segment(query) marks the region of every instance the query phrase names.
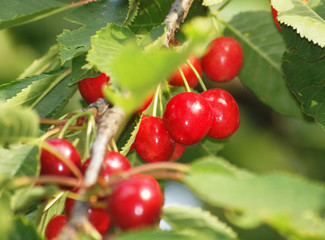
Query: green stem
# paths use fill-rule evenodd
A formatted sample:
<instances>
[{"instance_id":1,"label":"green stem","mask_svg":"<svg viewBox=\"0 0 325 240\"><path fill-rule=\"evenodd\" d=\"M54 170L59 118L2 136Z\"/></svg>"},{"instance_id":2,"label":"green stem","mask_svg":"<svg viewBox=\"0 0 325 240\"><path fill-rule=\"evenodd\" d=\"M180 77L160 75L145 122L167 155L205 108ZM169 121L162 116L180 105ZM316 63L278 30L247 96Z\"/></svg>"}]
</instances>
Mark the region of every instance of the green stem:
<instances>
[{"instance_id":1,"label":"green stem","mask_svg":"<svg viewBox=\"0 0 325 240\"><path fill-rule=\"evenodd\" d=\"M178 67L178 70L181 76L185 87L187 92L191 92L191 90L187 81L182 70Z\"/></svg>"},{"instance_id":2,"label":"green stem","mask_svg":"<svg viewBox=\"0 0 325 240\"><path fill-rule=\"evenodd\" d=\"M158 99L160 88L160 83L157 88L155 93L153 107L152 116L157 116L157 109L158 103Z\"/></svg>"},{"instance_id":3,"label":"green stem","mask_svg":"<svg viewBox=\"0 0 325 240\"><path fill-rule=\"evenodd\" d=\"M199 82L201 87L202 87L203 91L206 91L207 89L200 75L195 68L191 63L191 62L187 60L186 63L192 70L196 76Z\"/></svg>"}]
</instances>

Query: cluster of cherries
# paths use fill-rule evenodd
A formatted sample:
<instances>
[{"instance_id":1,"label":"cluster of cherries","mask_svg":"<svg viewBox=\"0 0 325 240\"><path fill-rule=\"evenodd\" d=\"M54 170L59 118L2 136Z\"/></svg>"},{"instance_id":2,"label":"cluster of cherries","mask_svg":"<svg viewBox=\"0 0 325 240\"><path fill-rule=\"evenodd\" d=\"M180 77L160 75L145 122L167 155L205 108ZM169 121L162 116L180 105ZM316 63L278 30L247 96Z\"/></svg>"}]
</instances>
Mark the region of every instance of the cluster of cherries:
<instances>
[{"instance_id":1,"label":"cluster of cherries","mask_svg":"<svg viewBox=\"0 0 325 240\"><path fill-rule=\"evenodd\" d=\"M223 139L229 137L238 129L240 121L239 114L239 110L236 102L232 96L226 91L219 88L207 90L200 94L192 92L183 92L176 95L169 100L166 106L162 118L154 116L143 116L139 129L134 142L134 148L141 158L147 162L174 161L180 158L185 150L186 146L195 144L202 140L206 135L216 139ZM196 70L197 74L202 75L202 69L211 80L218 82L223 82L231 80L237 75L241 68L243 57L241 46L235 39L228 37L218 37L210 45L206 53L201 60L193 55L188 58L188 64L182 64L179 71L175 71L168 80L170 85L175 86L185 86L183 77L191 88L195 87L199 81L192 68Z\"/></svg>"},{"instance_id":2,"label":"cluster of cherries","mask_svg":"<svg viewBox=\"0 0 325 240\"><path fill-rule=\"evenodd\" d=\"M96 229L101 234L105 234L113 226L120 228L122 230L134 229L146 226L151 226L158 223L163 202L163 194L157 181L151 175L137 174L125 180L122 180L113 187L111 194L107 197L100 200L104 207L92 206L88 208L88 217L89 221ZM131 165L127 158L118 152L111 151L107 151L105 155L100 175L98 181L100 182L107 181L112 175L131 169ZM40 158L41 166L41 175L73 177L72 171L55 155L43 147ZM89 166L90 158L81 165L80 155L74 146L67 140L54 138L47 141L61 156L68 160L77 167L84 173ZM68 196L65 203L65 214L57 215L50 220L45 231L45 235L48 240L53 239L61 232L62 228L66 225L75 204L75 199ZM77 193L79 189L72 189L71 193Z\"/></svg>"},{"instance_id":3,"label":"cluster of cherries","mask_svg":"<svg viewBox=\"0 0 325 240\"><path fill-rule=\"evenodd\" d=\"M169 100L165 108L162 118L154 116L143 116L133 146L137 153L147 162L175 161L181 157L185 150L186 146L195 144L202 140L206 135L218 139L223 139L232 135L239 128L239 111L236 101L228 92L219 88L206 90L200 94L192 92L183 92L176 95ZM108 197L98 200L103 202L105 207L91 206L88 209L89 222L96 228L99 233L104 234L113 226L123 230L134 229L146 226L151 226L158 223L163 203L163 194L156 180L151 175L137 174L114 185ZM212 42L201 60L194 56L189 57L187 63L180 66L180 71L175 70L168 81L171 86L186 86L184 79L191 88L195 87L199 81L197 75L201 76L203 71L212 81L223 82L233 79L239 73L243 60L243 55L241 47L235 39L228 37L219 37ZM70 168L66 166L60 157L44 147L42 150L40 159L41 165L41 175L73 177L74 175ZM103 73L96 77L83 79L78 84L81 95L88 104L96 102L98 98L104 98L102 89L109 84L109 77ZM108 182L112 175L128 170L132 167L127 158L118 152L107 151L98 182ZM50 145L64 158L69 161L84 174L90 162L90 157L82 165L79 153L70 142L64 139L53 138L45 141ZM54 239L66 224L76 200L72 198L70 194L66 200L65 209L65 214L56 216L49 221L45 233L47 239ZM152 93L135 113L143 112L150 104L153 98ZM78 193L78 189L74 189L70 192Z\"/></svg>"}]
</instances>

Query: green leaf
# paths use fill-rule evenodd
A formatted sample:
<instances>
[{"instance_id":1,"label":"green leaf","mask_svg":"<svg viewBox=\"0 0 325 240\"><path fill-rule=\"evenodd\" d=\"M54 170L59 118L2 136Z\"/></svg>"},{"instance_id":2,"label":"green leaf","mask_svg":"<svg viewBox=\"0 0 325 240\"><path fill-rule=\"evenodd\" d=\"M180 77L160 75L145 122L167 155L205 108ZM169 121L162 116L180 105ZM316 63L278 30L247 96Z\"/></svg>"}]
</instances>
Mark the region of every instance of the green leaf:
<instances>
[{"instance_id":1,"label":"green leaf","mask_svg":"<svg viewBox=\"0 0 325 240\"><path fill-rule=\"evenodd\" d=\"M14 26L23 24L43 18L51 15L57 13L61 12L80 5L81 4L73 4L63 3L62 1L54 0L30 0L26 1L18 0L0 0L0 29Z\"/></svg>"},{"instance_id":2,"label":"green leaf","mask_svg":"<svg viewBox=\"0 0 325 240\"><path fill-rule=\"evenodd\" d=\"M22 176L37 176L39 169L39 163L38 159L39 151L38 147L34 145L11 145L8 149L1 147L0 150L0 175L5 176L15 177Z\"/></svg>"},{"instance_id":3,"label":"green leaf","mask_svg":"<svg viewBox=\"0 0 325 240\"><path fill-rule=\"evenodd\" d=\"M234 211L229 217L234 223L239 224L243 227L250 227L263 222L277 228L285 234L290 235L294 232L295 235L302 237L304 233L311 231L311 226L315 228L314 234L318 237L323 236L325 230L323 227L323 221L317 221L321 224L314 223L315 218L307 216L319 216L325 204L323 200L325 196L325 187L321 184L308 181L300 177L277 173L261 175L256 176L248 173L239 171L235 168L230 166L222 168L223 163L217 158L209 157L196 162L191 165L191 170L184 180L185 184L197 194L201 199L214 206L223 208ZM291 233L286 232L285 229L290 229ZM295 219L304 219L300 222ZM234 214L240 212L240 215Z\"/></svg>"},{"instance_id":4,"label":"green leaf","mask_svg":"<svg viewBox=\"0 0 325 240\"><path fill-rule=\"evenodd\" d=\"M307 41L307 39L302 39L290 28L283 27L283 34L288 48L283 57L283 67L284 73L290 88L301 104L304 113L314 118L325 130L325 80L325 72L324 67L325 61L324 57L325 53L325 49L318 46Z\"/></svg>"},{"instance_id":5,"label":"green leaf","mask_svg":"<svg viewBox=\"0 0 325 240\"><path fill-rule=\"evenodd\" d=\"M16 217L14 221L14 224L10 233L9 236L8 240L28 239L38 240L42 240L41 236L40 236L36 230L36 227L32 224L24 217L20 216L22 217Z\"/></svg>"},{"instance_id":6,"label":"green leaf","mask_svg":"<svg viewBox=\"0 0 325 240\"><path fill-rule=\"evenodd\" d=\"M12 222L12 212L10 211L9 204L9 199L1 196L0 201L0 213L1 211L0 218L0 235L2 239L8 239L8 236L13 226Z\"/></svg>"},{"instance_id":7,"label":"green leaf","mask_svg":"<svg viewBox=\"0 0 325 240\"><path fill-rule=\"evenodd\" d=\"M230 23L226 24L227 28L224 34L236 38L243 48L244 55L244 59L242 68L239 74L240 79L246 87L250 89L261 101L279 113L288 116L301 117L301 111L284 80L280 65L282 55L285 49L284 43L279 32L274 26L270 12L245 12L234 16Z\"/></svg>"},{"instance_id":8,"label":"green leaf","mask_svg":"<svg viewBox=\"0 0 325 240\"><path fill-rule=\"evenodd\" d=\"M215 239L236 239L236 233L229 227L224 223L219 220L216 216L211 215L211 213L200 208L194 207L175 206L171 206L163 209L163 214L162 218L171 226L173 230L177 231L190 228L191 229L199 231L197 232L204 231L211 231L213 234Z\"/></svg>"},{"instance_id":9,"label":"green leaf","mask_svg":"<svg viewBox=\"0 0 325 240\"><path fill-rule=\"evenodd\" d=\"M90 37L96 33L99 30L107 25L107 23L114 23L119 25L123 24L128 14L129 10L128 0L104 0L102 1L95 1L76 9L67 16L67 20L72 22L81 24L83 26L81 28L72 31L68 30L64 30L62 34L58 36L57 40L61 44L60 49L60 55L62 63L64 63L69 60L78 55L86 51L90 48Z\"/></svg>"},{"instance_id":10,"label":"green leaf","mask_svg":"<svg viewBox=\"0 0 325 240\"><path fill-rule=\"evenodd\" d=\"M71 84L72 84L76 83L85 78L94 77L98 76L100 73L92 68L94 67L86 61L86 54L83 54L79 56L72 59L72 71L71 76L72 74L72 80Z\"/></svg>"},{"instance_id":11,"label":"green leaf","mask_svg":"<svg viewBox=\"0 0 325 240\"><path fill-rule=\"evenodd\" d=\"M20 141L27 140L31 138L34 138L38 136L39 122L38 117L34 110L23 108L12 108L9 104L1 103L0 101L0 143L12 143Z\"/></svg>"},{"instance_id":12,"label":"green leaf","mask_svg":"<svg viewBox=\"0 0 325 240\"><path fill-rule=\"evenodd\" d=\"M35 109L38 113L41 118L52 117L59 109L63 108L73 94L77 90L77 86L73 86L69 87L71 81L70 70L66 70L49 74L43 74L36 76L26 78L22 80L17 81L0 86L0 98L7 99L7 102L13 107L22 106L31 107Z\"/></svg>"},{"instance_id":13,"label":"green leaf","mask_svg":"<svg viewBox=\"0 0 325 240\"><path fill-rule=\"evenodd\" d=\"M157 240L197 240L199 235L200 239L201 240L220 240L205 235L204 232L198 232L191 230L189 230L182 232L166 231L150 230L146 230L142 231L132 232L122 234L113 238L115 240L135 240L133 239L150 240L154 239Z\"/></svg>"},{"instance_id":14,"label":"green leaf","mask_svg":"<svg viewBox=\"0 0 325 240\"><path fill-rule=\"evenodd\" d=\"M22 79L36 75L40 75L40 74L56 70L60 68L61 64L60 59L58 53L58 47L57 45L53 45L44 56L34 61L18 78L18 79Z\"/></svg>"},{"instance_id":15,"label":"green leaf","mask_svg":"<svg viewBox=\"0 0 325 240\"><path fill-rule=\"evenodd\" d=\"M119 139L117 144L119 149L121 149L120 153L124 155L126 155L129 151L131 147L131 146L134 142L136 136L140 126L142 114L138 114L134 120L127 126L125 131L122 134Z\"/></svg>"},{"instance_id":16,"label":"green leaf","mask_svg":"<svg viewBox=\"0 0 325 240\"><path fill-rule=\"evenodd\" d=\"M38 225L38 230L43 236L48 223L54 216L62 214L62 213L64 210L66 197L68 193L69 192L61 192L53 197L53 198L48 200L46 205L44 209L43 210L43 214L41 218L40 222Z\"/></svg>"},{"instance_id":17,"label":"green leaf","mask_svg":"<svg viewBox=\"0 0 325 240\"><path fill-rule=\"evenodd\" d=\"M325 21L320 15L307 5L300 0L290 0L286 1L276 0L272 0L272 4L274 8L278 11L278 16L277 18L279 22L289 26L293 27L301 37L304 37L316 44L322 47L325 47Z\"/></svg>"},{"instance_id":18,"label":"green leaf","mask_svg":"<svg viewBox=\"0 0 325 240\"><path fill-rule=\"evenodd\" d=\"M58 188L55 186L37 187L33 186L30 186L23 188L16 191L15 192L11 198L10 206L13 211L18 212L25 212L32 206L39 203L44 198L52 195L56 192Z\"/></svg>"}]
</instances>

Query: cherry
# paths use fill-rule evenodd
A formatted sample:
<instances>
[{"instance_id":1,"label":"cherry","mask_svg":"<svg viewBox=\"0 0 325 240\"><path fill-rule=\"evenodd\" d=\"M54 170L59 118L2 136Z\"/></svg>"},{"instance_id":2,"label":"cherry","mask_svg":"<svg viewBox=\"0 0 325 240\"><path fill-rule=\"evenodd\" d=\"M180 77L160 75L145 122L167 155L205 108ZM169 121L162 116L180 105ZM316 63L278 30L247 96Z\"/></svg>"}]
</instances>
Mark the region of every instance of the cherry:
<instances>
[{"instance_id":1,"label":"cherry","mask_svg":"<svg viewBox=\"0 0 325 240\"><path fill-rule=\"evenodd\" d=\"M176 143L174 151L170 159L168 160L171 161L176 161L182 156L186 149L186 146L178 143Z\"/></svg>"},{"instance_id":2,"label":"cherry","mask_svg":"<svg viewBox=\"0 0 325 240\"><path fill-rule=\"evenodd\" d=\"M234 78L239 72L241 68L243 60L243 52L241 47L239 43L234 39L230 37L219 37L213 40L204 56L202 57L201 61L202 67L207 76L212 80L218 82L223 82L228 81Z\"/></svg>"},{"instance_id":3,"label":"cherry","mask_svg":"<svg viewBox=\"0 0 325 240\"><path fill-rule=\"evenodd\" d=\"M168 133L161 118L152 116L147 117L143 117L137 134L134 143L135 150L139 154L141 158L147 162L152 162L167 161L172 156L175 147L175 143Z\"/></svg>"},{"instance_id":4,"label":"cherry","mask_svg":"<svg viewBox=\"0 0 325 240\"><path fill-rule=\"evenodd\" d=\"M98 98L105 98L102 89L108 83L109 79L109 77L104 73L101 74L95 77L82 79L82 80L78 82L78 84L79 90L81 95L88 104L90 104L96 102Z\"/></svg>"},{"instance_id":5,"label":"cherry","mask_svg":"<svg viewBox=\"0 0 325 240\"><path fill-rule=\"evenodd\" d=\"M151 93L144 101L142 105L140 106L138 110L135 111L135 113L140 113L144 111L148 108L152 101L154 96L154 93Z\"/></svg>"},{"instance_id":6,"label":"cherry","mask_svg":"<svg viewBox=\"0 0 325 240\"><path fill-rule=\"evenodd\" d=\"M278 22L277 17L278 13L277 10L274 9L272 5L271 6L271 10L274 22L275 23L277 28L281 31L282 31L281 26L280 28L280 23Z\"/></svg>"},{"instance_id":7,"label":"cherry","mask_svg":"<svg viewBox=\"0 0 325 240\"><path fill-rule=\"evenodd\" d=\"M63 227L67 224L67 217L64 215L58 215L54 217L48 222L48 223L45 230L45 235L47 240L51 240L56 238L61 231Z\"/></svg>"},{"instance_id":8,"label":"cherry","mask_svg":"<svg viewBox=\"0 0 325 240\"><path fill-rule=\"evenodd\" d=\"M183 63L180 67L188 83L191 88L195 87L198 83L198 80L195 74L191 68L185 63ZM168 81L170 85L175 86L184 86L184 83L182 79L181 75L178 70L175 70L172 74ZM200 60L196 56L192 55L188 58L189 63L190 62L200 75L202 75L202 69Z\"/></svg>"},{"instance_id":9,"label":"cherry","mask_svg":"<svg viewBox=\"0 0 325 240\"><path fill-rule=\"evenodd\" d=\"M124 171L125 171L131 168L131 165L129 161L125 156L118 152L112 151L107 151L104 157L103 165L100 177L108 181L111 174L119 172ZM85 173L86 169L87 169L90 162L91 158L88 158L84 163L82 167L82 172Z\"/></svg>"},{"instance_id":10,"label":"cherry","mask_svg":"<svg viewBox=\"0 0 325 240\"><path fill-rule=\"evenodd\" d=\"M104 234L110 227L110 219L108 214L107 213L105 208L101 208L89 207L87 211L88 211L88 218L90 223L96 228L99 233ZM71 198L67 197L69 198L66 198L65 207L65 212L68 217L71 215L71 212L75 204L75 200ZM75 189L71 191L75 193L79 190Z\"/></svg>"},{"instance_id":11,"label":"cherry","mask_svg":"<svg viewBox=\"0 0 325 240\"><path fill-rule=\"evenodd\" d=\"M206 91L200 94L208 101L210 105L212 113L212 122L211 127L208 133L209 136L218 139L222 139L226 138L230 136L238 129L240 122L240 116L238 106L234 98L225 90L216 88L217 89L211 89Z\"/></svg>"},{"instance_id":12,"label":"cherry","mask_svg":"<svg viewBox=\"0 0 325 240\"><path fill-rule=\"evenodd\" d=\"M190 92L183 92L176 95L170 99L165 108L165 113L164 111L163 118L164 124L167 130L173 139L177 142L184 145L192 145L202 140L209 130L211 125L211 112L210 107L206 100L200 95L196 93Z\"/></svg>"},{"instance_id":13,"label":"cherry","mask_svg":"<svg viewBox=\"0 0 325 240\"><path fill-rule=\"evenodd\" d=\"M137 174L126 180L124 180L119 183L113 188L111 196L108 199L108 213L111 217L112 223L123 230L139 228L156 224L159 221L161 210L163 203L163 195L158 183L151 175Z\"/></svg>"},{"instance_id":14,"label":"cherry","mask_svg":"<svg viewBox=\"0 0 325 240\"><path fill-rule=\"evenodd\" d=\"M41 169L40 174L42 175L69 176L74 176L70 169L56 156L48 151L44 148L42 148L41 153L40 159ZM67 159L69 160L79 168L80 168L81 162L80 155L76 149L68 140L62 139L53 138L45 141L55 148L61 154Z\"/></svg>"}]
</instances>

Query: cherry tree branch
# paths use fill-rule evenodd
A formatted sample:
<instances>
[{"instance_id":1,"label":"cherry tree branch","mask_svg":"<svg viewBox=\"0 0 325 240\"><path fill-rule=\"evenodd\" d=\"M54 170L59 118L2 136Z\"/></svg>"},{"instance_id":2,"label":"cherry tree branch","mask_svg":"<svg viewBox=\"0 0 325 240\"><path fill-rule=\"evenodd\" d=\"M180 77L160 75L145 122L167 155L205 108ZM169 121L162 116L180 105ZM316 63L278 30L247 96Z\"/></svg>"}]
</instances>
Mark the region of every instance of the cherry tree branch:
<instances>
[{"instance_id":1,"label":"cherry tree branch","mask_svg":"<svg viewBox=\"0 0 325 240\"><path fill-rule=\"evenodd\" d=\"M168 47L170 42L170 41L174 39L175 32L179 29L180 24L184 22L185 19L194 0L175 0L175 1L172 5L170 10L163 23L167 23L167 32L166 37L164 41L164 46Z\"/></svg>"}]
</instances>

